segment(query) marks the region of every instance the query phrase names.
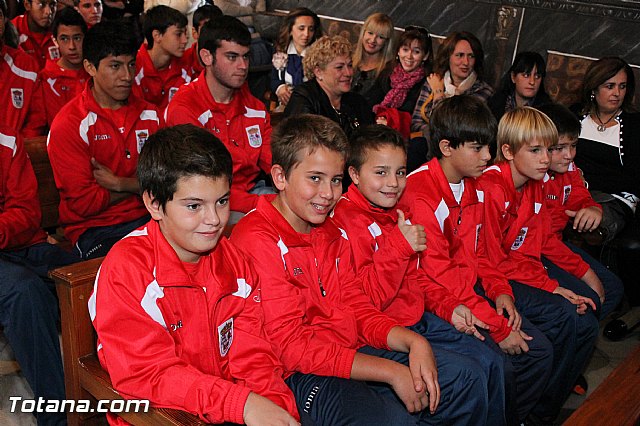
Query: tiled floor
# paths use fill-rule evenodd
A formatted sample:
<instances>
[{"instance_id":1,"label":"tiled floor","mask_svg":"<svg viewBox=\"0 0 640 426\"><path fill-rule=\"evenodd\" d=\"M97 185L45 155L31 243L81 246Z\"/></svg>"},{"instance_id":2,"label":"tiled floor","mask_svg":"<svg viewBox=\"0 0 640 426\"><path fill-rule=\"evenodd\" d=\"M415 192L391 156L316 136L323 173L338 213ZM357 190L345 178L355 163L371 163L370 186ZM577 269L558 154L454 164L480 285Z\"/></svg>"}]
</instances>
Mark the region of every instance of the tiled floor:
<instances>
[{"instance_id":1,"label":"tiled floor","mask_svg":"<svg viewBox=\"0 0 640 426\"><path fill-rule=\"evenodd\" d=\"M585 375L589 385L588 396L606 377L640 342L640 330L637 330L621 342L611 342L600 336L596 348ZM21 396L25 398L33 398L32 393L23 376L19 373L4 376L0 375L0 426L29 426L36 425L35 418L27 413L11 413L9 396ZM559 419L566 419L584 400L586 396L571 395L565 405ZM13 354L4 337L0 331L0 360L6 360L13 359Z\"/></svg>"}]
</instances>

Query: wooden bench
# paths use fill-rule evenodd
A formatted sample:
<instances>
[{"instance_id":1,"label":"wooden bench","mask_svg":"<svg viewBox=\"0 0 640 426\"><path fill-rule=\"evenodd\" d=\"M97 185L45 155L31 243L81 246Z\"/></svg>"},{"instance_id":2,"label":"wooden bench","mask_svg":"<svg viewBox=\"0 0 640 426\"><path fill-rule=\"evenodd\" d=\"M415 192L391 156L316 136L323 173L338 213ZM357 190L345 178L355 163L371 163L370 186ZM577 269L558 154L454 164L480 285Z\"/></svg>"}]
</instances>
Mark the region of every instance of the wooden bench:
<instances>
[{"instance_id":1,"label":"wooden bench","mask_svg":"<svg viewBox=\"0 0 640 426\"><path fill-rule=\"evenodd\" d=\"M54 270L50 274L56 285L61 315L62 335L62 348L65 377L66 398L76 400L92 400L92 408L96 407L95 400L124 400L113 388L108 374L101 368L96 353L96 336L88 313L87 303L92 291L95 277L103 258L101 258L78 263ZM147 413L117 413L126 421L135 425L161 426L166 425L202 425L206 423L194 415L180 410L152 408ZM73 426L85 424L97 413L68 413L68 425Z\"/></svg>"},{"instance_id":2,"label":"wooden bench","mask_svg":"<svg viewBox=\"0 0 640 426\"><path fill-rule=\"evenodd\" d=\"M565 422L563 426L589 426L603 424L610 426L634 426L639 424L640 416L640 344L600 385Z\"/></svg>"},{"instance_id":3,"label":"wooden bench","mask_svg":"<svg viewBox=\"0 0 640 426\"><path fill-rule=\"evenodd\" d=\"M30 160L35 173L38 184L38 195L42 212L42 216L41 227L45 229L55 229L59 223L59 216L58 209L60 200L58 191L56 187L54 178L48 155L46 144L46 136L24 139L25 148Z\"/></svg>"}]
</instances>

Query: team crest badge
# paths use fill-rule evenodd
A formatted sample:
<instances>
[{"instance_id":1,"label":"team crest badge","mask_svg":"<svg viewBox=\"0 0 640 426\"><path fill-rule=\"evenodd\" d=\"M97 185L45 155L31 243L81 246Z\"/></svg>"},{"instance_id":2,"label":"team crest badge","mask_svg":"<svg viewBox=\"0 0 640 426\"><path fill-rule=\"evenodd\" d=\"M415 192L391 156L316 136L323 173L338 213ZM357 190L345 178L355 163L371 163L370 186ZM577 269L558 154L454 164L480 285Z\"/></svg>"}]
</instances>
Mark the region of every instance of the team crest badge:
<instances>
[{"instance_id":1,"label":"team crest badge","mask_svg":"<svg viewBox=\"0 0 640 426\"><path fill-rule=\"evenodd\" d=\"M522 227L519 232L511 248L511 250L517 250L521 247L525 240L528 231L528 227Z\"/></svg>"},{"instance_id":2,"label":"team crest badge","mask_svg":"<svg viewBox=\"0 0 640 426\"><path fill-rule=\"evenodd\" d=\"M14 107L20 109L23 107L24 103L24 96L23 89L19 88L11 88L11 95L12 103Z\"/></svg>"},{"instance_id":3,"label":"team crest badge","mask_svg":"<svg viewBox=\"0 0 640 426\"><path fill-rule=\"evenodd\" d=\"M256 148L260 147L262 144L262 139L259 125L256 125L245 128L250 147Z\"/></svg>"},{"instance_id":4,"label":"team crest badge","mask_svg":"<svg viewBox=\"0 0 640 426\"><path fill-rule=\"evenodd\" d=\"M49 55L51 60L56 60L61 58L59 50L56 46L50 46L48 49Z\"/></svg>"},{"instance_id":5,"label":"team crest badge","mask_svg":"<svg viewBox=\"0 0 640 426\"><path fill-rule=\"evenodd\" d=\"M230 318L218 327L219 341L219 345L220 353L222 357L226 356L231 346L233 339L233 318Z\"/></svg>"},{"instance_id":6,"label":"team crest badge","mask_svg":"<svg viewBox=\"0 0 640 426\"><path fill-rule=\"evenodd\" d=\"M169 90L168 99L169 103L171 101L173 97L177 92L179 88L177 87L171 87Z\"/></svg>"},{"instance_id":7,"label":"team crest badge","mask_svg":"<svg viewBox=\"0 0 640 426\"><path fill-rule=\"evenodd\" d=\"M135 130L137 142L137 152L140 154L142 148L146 142L147 138L148 138L149 134L148 130L144 129L146 130Z\"/></svg>"},{"instance_id":8,"label":"team crest badge","mask_svg":"<svg viewBox=\"0 0 640 426\"><path fill-rule=\"evenodd\" d=\"M562 205L566 204L569 198L571 191L571 185L566 185L568 186L564 186L564 188L563 195L564 193Z\"/></svg>"}]
</instances>

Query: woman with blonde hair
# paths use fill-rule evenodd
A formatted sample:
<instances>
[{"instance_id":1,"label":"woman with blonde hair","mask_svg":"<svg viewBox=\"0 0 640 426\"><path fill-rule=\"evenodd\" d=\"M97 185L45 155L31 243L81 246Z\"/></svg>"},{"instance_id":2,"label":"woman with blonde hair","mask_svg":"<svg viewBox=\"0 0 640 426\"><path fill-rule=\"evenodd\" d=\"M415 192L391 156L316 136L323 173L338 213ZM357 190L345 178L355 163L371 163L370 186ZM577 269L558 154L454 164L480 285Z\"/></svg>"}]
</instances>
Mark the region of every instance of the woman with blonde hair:
<instances>
[{"instance_id":1,"label":"woman with blonde hair","mask_svg":"<svg viewBox=\"0 0 640 426\"><path fill-rule=\"evenodd\" d=\"M369 100L368 94L374 85L375 81L386 67L392 67L395 52L393 44L394 27L391 18L385 14L381 13L375 13L367 17L361 28L360 35L353 54L353 59L354 75L352 85L352 90L362 95Z\"/></svg>"},{"instance_id":2,"label":"woman with blonde hair","mask_svg":"<svg viewBox=\"0 0 640 426\"><path fill-rule=\"evenodd\" d=\"M294 88L292 95L284 111L285 116L309 113L325 116L338 123L348 136L360 125L373 123L373 114L364 98L358 94L350 91L353 74L352 56L352 44L342 36L323 36L307 49L303 62L305 76L308 80Z\"/></svg>"}]
</instances>

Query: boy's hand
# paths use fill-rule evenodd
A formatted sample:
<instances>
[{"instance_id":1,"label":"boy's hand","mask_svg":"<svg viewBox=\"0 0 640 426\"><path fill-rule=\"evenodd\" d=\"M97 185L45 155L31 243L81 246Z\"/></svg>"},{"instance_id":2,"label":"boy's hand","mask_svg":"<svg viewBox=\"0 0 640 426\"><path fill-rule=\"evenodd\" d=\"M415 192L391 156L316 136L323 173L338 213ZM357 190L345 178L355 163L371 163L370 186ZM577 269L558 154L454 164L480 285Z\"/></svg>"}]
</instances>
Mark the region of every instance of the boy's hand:
<instances>
[{"instance_id":1,"label":"boy's hand","mask_svg":"<svg viewBox=\"0 0 640 426\"><path fill-rule=\"evenodd\" d=\"M424 389L418 392L415 389L415 384L411 372L408 367L401 364L397 364L397 370L391 377L389 382L397 396L401 399L408 411L412 413L417 413L429 406L429 395L427 395Z\"/></svg>"},{"instance_id":2,"label":"boy's hand","mask_svg":"<svg viewBox=\"0 0 640 426\"><path fill-rule=\"evenodd\" d=\"M558 286L553 293L558 294L565 298L570 302L576 306L576 310L578 314L585 314L587 310L587 306L591 306L593 310L597 310L595 304L590 298L586 298L582 296L577 295L572 291L568 289Z\"/></svg>"},{"instance_id":3,"label":"boy's hand","mask_svg":"<svg viewBox=\"0 0 640 426\"><path fill-rule=\"evenodd\" d=\"M508 320L508 326L512 328L515 331L519 331L521 325L522 319L515 306L513 298L509 295L505 294L502 294L497 297L495 301L496 307L496 311L498 315L503 316L505 309L509 317Z\"/></svg>"},{"instance_id":4,"label":"boy's hand","mask_svg":"<svg viewBox=\"0 0 640 426\"><path fill-rule=\"evenodd\" d=\"M477 329L477 327L486 329L490 328L483 322L473 315L470 309L463 304L460 304L455 308L450 322L458 331L466 334L473 335L483 342L485 338Z\"/></svg>"},{"instance_id":5,"label":"boy's hand","mask_svg":"<svg viewBox=\"0 0 640 426\"><path fill-rule=\"evenodd\" d=\"M245 403L243 415L243 420L247 426L259 425L280 426L299 426L300 424L285 410L268 399L251 391Z\"/></svg>"},{"instance_id":6,"label":"boy's hand","mask_svg":"<svg viewBox=\"0 0 640 426\"><path fill-rule=\"evenodd\" d=\"M397 209L398 217L398 226L403 235L415 252L421 252L427 248L426 243L426 234L422 225L409 225L405 222L405 218L404 214L401 210Z\"/></svg>"},{"instance_id":7,"label":"boy's hand","mask_svg":"<svg viewBox=\"0 0 640 426\"><path fill-rule=\"evenodd\" d=\"M605 298L605 294L603 286L599 278L593 269L589 268L585 275L580 279L584 282L592 289L596 292L599 297L601 304L604 303Z\"/></svg>"},{"instance_id":8,"label":"boy's hand","mask_svg":"<svg viewBox=\"0 0 640 426\"><path fill-rule=\"evenodd\" d=\"M525 340L532 340L533 338L529 336L521 330L518 331L512 330L508 336L498 344L502 351L510 355L516 355L524 352L528 352L529 348Z\"/></svg>"},{"instance_id":9,"label":"boy's hand","mask_svg":"<svg viewBox=\"0 0 640 426\"><path fill-rule=\"evenodd\" d=\"M419 392L424 391L424 385L426 385L429 409L432 414L436 412L440 397L440 392L436 362L436 360L429 342L425 338L417 339L411 344L409 352L409 368L413 379L415 392Z\"/></svg>"},{"instance_id":10,"label":"boy's hand","mask_svg":"<svg viewBox=\"0 0 640 426\"><path fill-rule=\"evenodd\" d=\"M584 208L577 211L565 210L565 212L569 217L573 218L573 229L579 232L588 232L596 230L602 221L602 210L594 206L589 206L591 207Z\"/></svg>"}]
</instances>

